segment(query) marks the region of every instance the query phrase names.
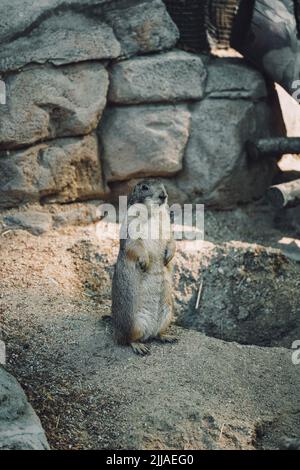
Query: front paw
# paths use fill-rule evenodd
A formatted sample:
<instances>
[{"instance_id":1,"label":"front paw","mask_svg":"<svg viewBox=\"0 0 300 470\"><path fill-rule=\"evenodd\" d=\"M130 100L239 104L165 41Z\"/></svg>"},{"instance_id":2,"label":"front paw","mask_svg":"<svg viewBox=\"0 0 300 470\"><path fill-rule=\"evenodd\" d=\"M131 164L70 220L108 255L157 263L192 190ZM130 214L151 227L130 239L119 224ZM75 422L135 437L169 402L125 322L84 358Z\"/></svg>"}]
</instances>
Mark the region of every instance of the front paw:
<instances>
[{"instance_id":1,"label":"front paw","mask_svg":"<svg viewBox=\"0 0 300 470\"><path fill-rule=\"evenodd\" d=\"M164 265L167 266L169 264L170 260L169 250L167 249L166 248L164 255Z\"/></svg>"},{"instance_id":2,"label":"front paw","mask_svg":"<svg viewBox=\"0 0 300 470\"><path fill-rule=\"evenodd\" d=\"M149 258L147 257L140 257L138 261L138 264L140 268L143 272L146 272L148 270L149 266Z\"/></svg>"},{"instance_id":3,"label":"front paw","mask_svg":"<svg viewBox=\"0 0 300 470\"><path fill-rule=\"evenodd\" d=\"M164 256L164 265L166 266L170 263L174 256L174 250L170 250L169 248L166 248Z\"/></svg>"}]
</instances>

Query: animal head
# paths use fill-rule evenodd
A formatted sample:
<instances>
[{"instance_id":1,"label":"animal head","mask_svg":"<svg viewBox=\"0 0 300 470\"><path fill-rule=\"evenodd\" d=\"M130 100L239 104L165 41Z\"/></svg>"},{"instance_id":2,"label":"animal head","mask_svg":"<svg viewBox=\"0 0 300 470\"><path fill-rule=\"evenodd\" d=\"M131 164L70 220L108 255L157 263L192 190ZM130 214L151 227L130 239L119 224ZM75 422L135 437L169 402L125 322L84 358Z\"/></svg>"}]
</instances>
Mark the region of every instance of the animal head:
<instances>
[{"instance_id":1,"label":"animal head","mask_svg":"<svg viewBox=\"0 0 300 470\"><path fill-rule=\"evenodd\" d=\"M163 184L158 180L151 179L147 179L138 183L134 188L129 197L128 206L135 204L144 204L149 208L155 206L162 206L167 204L168 196L167 192Z\"/></svg>"}]
</instances>

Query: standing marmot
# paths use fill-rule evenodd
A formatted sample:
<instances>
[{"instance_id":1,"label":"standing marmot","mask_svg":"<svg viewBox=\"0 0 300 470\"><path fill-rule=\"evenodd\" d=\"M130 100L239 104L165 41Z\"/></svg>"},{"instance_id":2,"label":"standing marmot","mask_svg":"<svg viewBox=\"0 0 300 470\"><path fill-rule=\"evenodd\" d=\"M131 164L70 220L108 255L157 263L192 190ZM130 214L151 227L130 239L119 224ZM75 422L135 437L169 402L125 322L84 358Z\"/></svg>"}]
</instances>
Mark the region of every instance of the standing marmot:
<instances>
[{"instance_id":1,"label":"standing marmot","mask_svg":"<svg viewBox=\"0 0 300 470\"><path fill-rule=\"evenodd\" d=\"M114 273L112 287L112 316L116 342L131 345L135 353L143 355L149 353L149 347L142 343L151 338L155 338L164 342L174 342L177 338L164 334L173 319L172 278L172 272L171 261L175 253L175 243L172 237L166 190L162 184L153 180L145 180L136 185L128 200L127 217L121 228L124 239L121 239L119 253ZM132 236L132 229L138 227L138 235Z\"/></svg>"}]
</instances>

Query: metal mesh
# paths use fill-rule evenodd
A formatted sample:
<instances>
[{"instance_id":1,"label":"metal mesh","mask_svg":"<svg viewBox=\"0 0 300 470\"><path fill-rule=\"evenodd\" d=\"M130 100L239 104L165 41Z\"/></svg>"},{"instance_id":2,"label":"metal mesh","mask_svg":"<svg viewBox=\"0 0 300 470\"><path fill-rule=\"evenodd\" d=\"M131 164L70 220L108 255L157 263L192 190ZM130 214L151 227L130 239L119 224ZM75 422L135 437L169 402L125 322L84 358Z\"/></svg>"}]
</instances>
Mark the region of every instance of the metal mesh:
<instances>
[{"instance_id":1,"label":"metal mesh","mask_svg":"<svg viewBox=\"0 0 300 470\"><path fill-rule=\"evenodd\" d=\"M243 11L247 7L249 2L249 8L245 10L249 13L249 23L251 20L251 9L253 8L254 0L224 0L164 0L169 13L175 23L180 31L180 38L179 45L186 49L198 52L207 51L211 48L229 48L234 20L239 10L240 5L243 4ZM293 0L294 7L298 30L299 38L300 36L300 0ZM243 28L240 25L241 33ZM243 19L246 21L247 17Z\"/></svg>"},{"instance_id":2,"label":"metal mesh","mask_svg":"<svg viewBox=\"0 0 300 470\"><path fill-rule=\"evenodd\" d=\"M180 38L179 45L185 49L197 52L202 52L209 51L209 47L205 25L205 15L207 3L208 0L163 0L171 17L178 28L180 33Z\"/></svg>"},{"instance_id":3,"label":"metal mesh","mask_svg":"<svg viewBox=\"0 0 300 470\"><path fill-rule=\"evenodd\" d=\"M168 11L171 17L177 26L180 32L180 38L179 45L186 49L199 52L208 51L210 47L225 48L230 47L230 39L233 22L239 6L240 0L164 0Z\"/></svg>"},{"instance_id":4,"label":"metal mesh","mask_svg":"<svg viewBox=\"0 0 300 470\"><path fill-rule=\"evenodd\" d=\"M210 44L212 47L223 48L230 48L230 39L234 20L239 8L240 0L209 0L207 3L206 16L205 23Z\"/></svg>"}]
</instances>

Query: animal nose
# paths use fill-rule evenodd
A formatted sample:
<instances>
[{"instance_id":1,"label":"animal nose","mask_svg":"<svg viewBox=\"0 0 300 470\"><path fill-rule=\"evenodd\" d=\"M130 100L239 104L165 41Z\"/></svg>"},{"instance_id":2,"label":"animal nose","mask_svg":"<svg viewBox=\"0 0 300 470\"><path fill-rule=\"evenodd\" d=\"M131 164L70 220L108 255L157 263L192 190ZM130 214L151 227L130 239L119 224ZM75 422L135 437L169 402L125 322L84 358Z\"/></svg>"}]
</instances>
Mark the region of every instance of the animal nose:
<instances>
[{"instance_id":1,"label":"animal nose","mask_svg":"<svg viewBox=\"0 0 300 470\"><path fill-rule=\"evenodd\" d=\"M164 191L161 191L159 195L160 200L164 201L166 199L166 195Z\"/></svg>"}]
</instances>

